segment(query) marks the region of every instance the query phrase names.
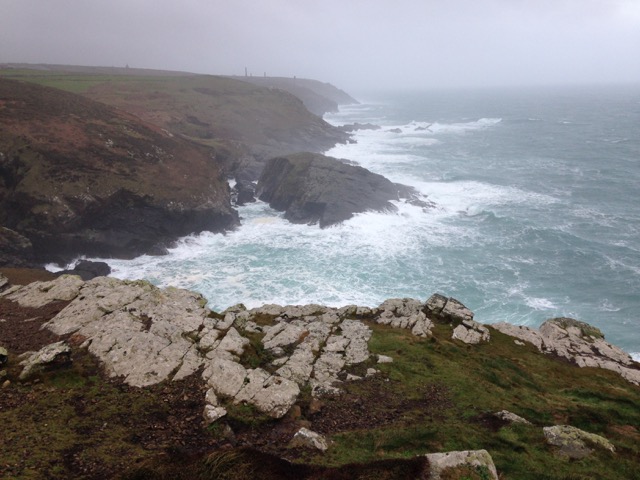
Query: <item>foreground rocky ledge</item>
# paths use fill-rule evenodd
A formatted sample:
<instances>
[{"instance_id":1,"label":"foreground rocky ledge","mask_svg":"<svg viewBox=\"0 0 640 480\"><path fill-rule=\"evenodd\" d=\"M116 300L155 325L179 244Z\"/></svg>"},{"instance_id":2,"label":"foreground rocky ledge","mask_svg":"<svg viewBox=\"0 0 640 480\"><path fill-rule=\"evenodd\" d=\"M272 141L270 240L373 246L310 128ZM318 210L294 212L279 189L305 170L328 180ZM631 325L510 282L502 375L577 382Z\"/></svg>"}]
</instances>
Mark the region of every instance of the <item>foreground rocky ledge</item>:
<instances>
[{"instance_id":1,"label":"foreground rocky ledge","mask_svg":"<svg viewBox=\"0 0 640 480\"><path fill-rule=\"evenodd\" d=\"M188 379L202 381L196 415L225 435L239 408L250 408L284 424L302 408L311 413L314 401L325 405L345 401L343 395L359 385L385 386L385 363L406 362L399 350L383 350L386 355L371 353L372 333L403 328L406 342L414 335L419 344L437 346L442 342L460 345L460 352L486 351L511 342L513 352L522 347L531 356L536 349L581 365L616 366L610 369L637 384L638 367L624 352L606 343L597 329L572 319L556 319L546 322L540 330L520 329L522 333L507 338L496 330L509 327L483 325L473 320L473 313L459 301L436 294L424 302L412 299L389 299L376 308L352 306L333 308L316 305L294 306L267 305L249 310L238 304L219 314L206 308L206 302L199 294L174 288L159 289L144 281L123 281L102 276L84 283L78 276L64 275L54 280L10 287L1 281L0 302L35 310L57 305L55 312L43 326L50 339L18 358L22 370L16 370L15 353L0 349L0 363L14 364L11 381L36 382L43 370L64 366L87 350L97 358L107 374L133 387L155 388L153 384L179 385ZM535 429L559 455L580 459L598 449L618 454L607 439L565 424L541 428L545 424L523 411L527 419L505 410L491 414L501 424L523 424ZM478 450L430 454L425 459L431 479L450 468L470 468L497 479L489 453ZM315 422L300 421L279 440L287 448L332 452L332 429ZM319 427L320 435L306 427ZM427 344L417 339L431 339ZM539 426L531 426L530 418Z\"/></svg>"},{"instance_id":2,"label":"foreground rocky ledge","mask_svg":"<svg viewBox=\"0 0 640 480\"><path fill-rule=\"evenodd\" d=\"M449 323L454 326L452 338L468 344L490 342L490 328L473 320L473 313L457 300L436 294L424 302L412 299L391 299L374 308L354 306L332 308L319 305L289 306L269 305L249 310L239 304L218 314L206 308L206 301L200 294L175 288L160 289L145 281L125 281L107 277L98 277L87 282L74 275L64 275L52 281L12 287L2 292L0 296L26 307L38 308L55 301L65 301L70 303L44 326L54 334L70 336L97 357L111 376L117 376L130 385L141 387L169 380L179 380L199 370L212 389L207 394L206 416L211 422L225 415L224 403L247 403L275 418L280 418L294 405L302 389L309 387L315 396L338 393L342 382L358 379L345 373L346 367L370 361L368 345L371 334L367 321L410 330L417 337L430 337L435 323ZM582 367L599 367L614 371L630 382L640 385L640 369L627 353L606 342L600 331L582 322L561 318L547 321L537 330L500 323L492 327L513 337L516 342L527 341L542 351L560 356ZM392 362L392 358L377 358L378 362ZM367 375L375 375L375 368L370 368Z\"/></svg>"}]
</instances>

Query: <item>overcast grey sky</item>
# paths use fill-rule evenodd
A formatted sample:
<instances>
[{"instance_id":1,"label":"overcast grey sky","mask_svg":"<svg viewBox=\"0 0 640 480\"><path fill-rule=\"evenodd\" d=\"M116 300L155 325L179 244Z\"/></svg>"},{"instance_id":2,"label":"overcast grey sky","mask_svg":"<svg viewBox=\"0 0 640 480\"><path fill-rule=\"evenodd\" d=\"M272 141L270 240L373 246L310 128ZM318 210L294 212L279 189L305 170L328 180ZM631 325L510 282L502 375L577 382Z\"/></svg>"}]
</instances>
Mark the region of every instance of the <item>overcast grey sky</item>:
<instances>
[{"instance_id":1,"label":"overcast grey sky","mask_svg":"<svg viewBox=\"0 0 640 480\"><path fill-rule=\"evenodd\" d=\"M530 84L640 82L640 0L218 0L0 0L0 62L54 63L172 69L215 74L243 74L245 66L255 75L293 76L315 78L354 91L379 87L481 86Z\"/></svg>"}]
</instances>

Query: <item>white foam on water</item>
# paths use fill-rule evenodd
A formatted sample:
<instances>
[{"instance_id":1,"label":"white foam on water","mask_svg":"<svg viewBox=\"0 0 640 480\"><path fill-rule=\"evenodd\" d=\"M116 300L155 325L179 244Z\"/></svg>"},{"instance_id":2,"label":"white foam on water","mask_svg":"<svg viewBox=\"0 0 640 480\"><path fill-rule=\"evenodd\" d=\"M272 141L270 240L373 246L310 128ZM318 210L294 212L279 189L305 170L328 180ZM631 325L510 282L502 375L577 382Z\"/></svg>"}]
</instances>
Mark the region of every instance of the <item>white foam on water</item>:
<instances>
[{"instance_id":1,"label":"white foam on water","mask_svg":"<svg viewBox=\"0 0 640 480\"><path fill-rule=\"evenodd\" d=\"M633 360L637 362L640 362L640 352L631 352L630 354Z\"/></svg>"},{"instance_id":2,"label":"white foam on water","mask_svg":"<svg viewBox=\"0 0 640 480\"><path fill-rule=\"evenodd\" d=\"M550 300L545 298L531 297L525 297L524 301L526 305L536 310L554 310L558 307Z\"/></svg>"}]
</instances>

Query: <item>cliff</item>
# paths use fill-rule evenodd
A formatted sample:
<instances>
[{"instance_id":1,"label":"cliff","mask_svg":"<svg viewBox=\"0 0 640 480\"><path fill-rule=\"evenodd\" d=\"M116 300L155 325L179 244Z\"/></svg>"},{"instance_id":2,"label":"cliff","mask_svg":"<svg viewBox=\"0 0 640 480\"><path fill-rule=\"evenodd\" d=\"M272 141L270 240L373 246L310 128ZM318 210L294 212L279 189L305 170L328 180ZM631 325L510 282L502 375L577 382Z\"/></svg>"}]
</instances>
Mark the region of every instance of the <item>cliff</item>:
<instances>
[{"instance_id":1,"label":"cliff","mask_svg":"<svg viewBox=\"0 0 640 480\"><path fill-rule=\"evenodd\" d=\"M0 79L0 224L5 227L0 236L12 245L31 242L34 262L66 261L81 254L128 257L151 251L181 236L204 230L219 231L232 228L238 223L237 215L230 205L229 189L220 165L211 159L211 150L175 136L124 112L77 95L28 83Z\"/></svg>"},{"instance_id":2,"label":"cliff","mask_svg":"<svg viewBox=\"0 0 640 480\"><path fill-rule=\"evenodd\" d=\"M0 306L4 320L0 335L0 371L4 384L0 398L0 420L6 445L0 471L12 478L28 478L33 471L50 478L339 478L398 479L439 478L502 479L633 478L639 464L640 366L604 339L599 330L572 319L551 319L538 330L520 329L516 337L503 333L505 327L480 324L461 302L435 293L426 301L393 298L376 307L266 306L249 310L238 304L221 313L208 310L199 294L173 288L160 290L145 282L99 277L85 283L75 276L62 276L52 281L10 286L0 284Z\"/></svg>"},{"instance_id":3,"label":"cliff","mask_svg":"<svg viewBox=\"0 0 640 480\"><path fill-rule=\"evenodd\" d=\"M313 113L320 116L326 113L333 112L337 112L340 105L358 104L358 101L342 90L328 83L323 83L316 80L283 77L251 76L236 76L232 78L264 87L275 88L288 92L301 99L307 109Z\"/></svg>"},{"instance_id":4,"label":"cliff","mask_svg":"<svg viewBox=\"0 0 640 480\"><path fill-rule=\"evenodd\" d=\"M28 81L69 91L118 108L173 133L215 149L218 161L225 163L230 171L237 171L256 181L265 162L269 157L303 151L323 151L349 139L349 135L310 112L299 98L284 90L264 87L227 77L154 71L82 67L65 69L61 66L41 66L40 69L0 69L0 76Z\"/></svg>"}]
</instances>

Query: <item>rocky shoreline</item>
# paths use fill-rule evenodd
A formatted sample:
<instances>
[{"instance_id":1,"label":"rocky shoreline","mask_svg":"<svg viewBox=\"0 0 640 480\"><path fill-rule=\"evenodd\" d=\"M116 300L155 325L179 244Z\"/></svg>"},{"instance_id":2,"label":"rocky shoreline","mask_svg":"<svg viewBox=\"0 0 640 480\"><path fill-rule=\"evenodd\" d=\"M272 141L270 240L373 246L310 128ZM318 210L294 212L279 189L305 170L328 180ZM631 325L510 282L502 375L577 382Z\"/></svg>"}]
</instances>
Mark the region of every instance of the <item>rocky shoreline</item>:
<instances>
[{"instance_id":1,"label":"rocky shoreline","mask_svg":"<svg viewBox=\"0 0 640 480\"><path fill-rule=\"evenodd\" d=\"M16 381L26 381L47 371L67 366L78 352L87 351L97 359L107 375L133 387L146 388L162 383L180 381L198 374L206 386L201 414L204 425L222 425L229 436L233 434L226 420L228 410L244 404L273 419L281 419L295 412L301 400L321 403L326 397L340 397L345 386L382 375L379 366L395 361L391 356L372 354L369 347L373 324L407 330L416 338L438 340L437 325L447 325L451 341L470 346L490 345L495 331L509 336L514 344L565 360L579 367L596 367L612 370L636 386L640 385L640 367L625 352L606 342L600 330L576 320L564 318L548 320L538 330L504 324L483 325L473 320L473 313L457 300L434 293L426 302L413 299L391 299L374 308L354 306L334 308L317 305L291 306L267 305L249 310L240 304L218 313L209 310L200 294L174 288L159 289L144 281L125 281L107 277L97 277L86 282L74 275L63 275L53 280L10 286L4 277L0 301L35 310L53 306L54 315L41 326L54 341L33 352L23 352L17 360L10 348L3 350L4 362L20 363L19 377L5 380L5 387ZM568 433L556 425L544 430L549 442L578 459L592 452L588 445L600 444L613 451L613 446L604 439L576 429ZM293 448L310 448L325 451L330 448L330 439L308 428L312 425L302 422L287 442ZM469 465L469 457L486 459L472 465L484 465L497 478L489 453L466 453L428 459L433 466L446 457L443 469ZM570 436L575 442L566 444Z\"/></svg>"}]
</instances>

